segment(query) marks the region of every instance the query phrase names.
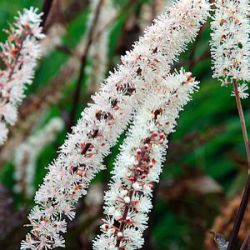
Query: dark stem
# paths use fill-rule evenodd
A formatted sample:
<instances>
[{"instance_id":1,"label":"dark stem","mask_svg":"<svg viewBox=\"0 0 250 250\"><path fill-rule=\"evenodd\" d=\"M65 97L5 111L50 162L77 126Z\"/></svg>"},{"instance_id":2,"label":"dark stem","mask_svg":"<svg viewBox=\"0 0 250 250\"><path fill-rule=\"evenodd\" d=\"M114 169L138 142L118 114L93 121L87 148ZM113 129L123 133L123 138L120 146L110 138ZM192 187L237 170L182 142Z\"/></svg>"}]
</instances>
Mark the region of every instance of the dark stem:
<instances>
[{"instance_id":1,"label":"dark stem","mask_svg":"<svg viewBox=\"0 0 250 250\"><path fill-rule=\"evenodd\" d=\"M250 193L250 179L249 170L248 172L248 178L242 198L240 206L235 219L234 224L231 235L230 234L229 244L227 250L236 250L237 238L243 218L248 204ZM233 82L234 90L236 101L238 111L244 140L247 155L248 167L250 170L250 151L248 137L246 127L243 110L242 107L238 89L238 85L235 79Z\"/></svg>"},{"instance_id":2,"label":"dark stem","mask_svg":"<svg viewBox=\"0 0 250 250\"><path fill-rule=\"evenodd\" d=\"M58 51L62 52L67 55L72 56L74 55L74 52L68 47L64 45L57 45L56 48Z\"/></svg>"},{"instance_id":3,"label":"dark stem","mask_svg":"<svg viewBox=\"0 0 250 250\"><path fill-rule=\"evenodd\" d=\"M125 208L122 218L122 221L125 221L128 214L130 208L130 204L128 204ZM119 227L119 232L123 232L123 231L125 227L125 224L126 223L122 222ZM117 243L116 241L116 246L119 250L120 248L121 238L118 238ZM134 193L134 191L133 190L130 190L129 197L131 201Z\"/></svg>"},{"instance_id":4,"label":"dark stem","mask_svg":"<svg viewBox=\"0 0 250 250\"><path fill-rule=\"evenodd\" d=\"M72 109L70 113L69 120L67 127L67 130L70 131L75 121L76 117L77 109L80 98L82 83L81 85L84 75L84 70L87 62L88 52L93 40L94 32L96 24L97 24L103 2L105 0L100 0L97 7L93 22L92 23L87 36L87 40L85 48L82 56L81 57L81 64L78 79L76 84L76 88L73 94L73 100Z\"/></svg>"},{"instance_id":5,"label":"dark stem","mask_svg":"<svg viewBox=\"0 0 250 250\"><path fill-rule=\"evenodd\" d=\"M44 3L42 10L43 14L41 23L41 27L43 27L43 32L45 27L46 21L47 19L50 11L53 4L53 0L45 0Z\"/></svg>"},{"instance_id":6,"label":"dark stem","mask_svg":"<svg viewBox=\"0 0 250 250\"><path fill-rule=\"evenodd\" d=\"M229 243L227 250L235 250L236 248L237 242L237 238L240 228L248 203L250 194L250 175L248 175L248 179L247 182L242 198L240 206L235 219L233 228L230 236Z\"/></svg>"},{"instance_id":7,"label":"dark stem","mask_svg":"<svg viewBox=\"0 0 250 250\"><path fill-rule=\"evenodd\" d=\"M237 81L236 83L235 79L233 83L234 86L234 90L236 101L238 111L241 125L241 127L243 135L245 146L246 151L247 155L248 166L250 169L250 150L248 137L244 115L241 103L241 100L239 94Z\"/></svg>"}]
</instances>

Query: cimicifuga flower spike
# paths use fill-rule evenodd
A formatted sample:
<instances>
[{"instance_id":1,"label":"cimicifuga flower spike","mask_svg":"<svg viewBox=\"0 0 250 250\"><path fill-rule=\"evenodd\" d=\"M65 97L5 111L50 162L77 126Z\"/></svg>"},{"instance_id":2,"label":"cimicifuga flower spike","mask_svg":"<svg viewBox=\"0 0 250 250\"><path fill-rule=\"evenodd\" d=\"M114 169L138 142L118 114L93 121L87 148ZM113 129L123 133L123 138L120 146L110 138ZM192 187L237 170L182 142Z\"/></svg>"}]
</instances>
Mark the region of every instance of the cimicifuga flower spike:
<instances>
[{"instance_id":1,"label":"cimicifuga flower spike","mask_svg":"<svg viewBox=\"0 0 250 250\"><path fill-rule=\"evenodd\" d=\"M182 71L178 74L170 75L158 86L152 89L152 93L147 96L145 102L142 107L138 112L133 125L130 129L124 143L121 148L121 152L117 159L113 173L113 177L110 186L110 190L106 192L105 197L104 211L106 216L104 223L101 227L102 234L94 241L94 249L99 250L120 249L127 250L138 249L142 247L143 243L143 232L147 226L148 214L152 207L151 199L153 186L154 182L158 182L160 173L162 168L162 164L166 154L166 150L168 141L167 137L174 129L180 111L183 107L190 99L190 95L194 92L197 87L198 82L194 81L190 73L186 73Z\"/></svg>"},{"instance_id":2,"label":"cimicifuga flower spike","mask_svg":"<svg viewBox=\"0 0 250 250\"><path fill-rule=\"evenodd\" d=\"M47 145L54 141L59 132L64 128L64 123L62 119L57 117L58 118L52 118L44 128L33 134L24 142L17 147L15 151L14 160L16 169L15 170L14 177L16 184L14 187L14 191L18 193L22 193L26 196L31 198L34 193L34 186L33 184L36 168L37 159L43 148Z\"/></svg>"},{"instance_id":3,"label":"cimicifuga flower spike","mask_svg":"<svg viewBox=\"0 0 250 250\"><path fill-rule=\"evenodd\" d=\"M90 182L101 168L103 157L107 155L119 136L126 127L132 116L134 111L142 100L150 85L157 85L163 81L169 72L170 66L184 49L186 44L194 39L202 24L208 16L209 5L206 0L180 0L172 5L172 7L159 17L151 27L147 29L144 35L134 46L133 50L122 57L122 63L115 72L111 74L101 86L100 91L93 98L94 103L85 108L81 118L73 129L61 149L58 157L49 167L49 171L35 197L36 205L29 216L32 231L21 244L21 249L49 249L57 247L62 247L66 244L60 233L66 233L66 218L72 220L75 215L74 209L79 198L86 194L86 190Z\"/></svg>"},{"instance_id":4,"label":"cimicifuga flower spike","mask_svg":"<svg viewBox=\"0 0 250 250\"><path fill-rule=\"evenodd\" d=\"M215 0L215 11L211 25L212 33L211 38L211 51L213 62L213 71L214 69L213 77L220 79L223 85L234 82L232 80L243 81L250 81L250 40L249 36L250 30L250 25L248 16L250 8L248 0ZM243 85L239 87L239 93L241 98L247 98L248 94L244 92L248 89L247 85Z\"/></svg>"},{"instance_id":5,"label":"cimicifuga flower spike","mask_svg":"<svg viewBox=\"0 0 250 250\"><path fill-rule=\"evenodd\" d=\"M32 8L26 9L16 17L16 21L7 32L9 36L7 42L0 44L1 51L0 52L0 57L6 68L0 71L0 145L4 143L7 138L8 129L7 125L14 125L17 119L17 109L24 96L25 85L32 83L33 75L37 60L40 56L40 47L39 42L44 36L42 33L42 29L40 26L41 18L41 14L38 14L37 9Z\"/></svg>"}]
</instances>

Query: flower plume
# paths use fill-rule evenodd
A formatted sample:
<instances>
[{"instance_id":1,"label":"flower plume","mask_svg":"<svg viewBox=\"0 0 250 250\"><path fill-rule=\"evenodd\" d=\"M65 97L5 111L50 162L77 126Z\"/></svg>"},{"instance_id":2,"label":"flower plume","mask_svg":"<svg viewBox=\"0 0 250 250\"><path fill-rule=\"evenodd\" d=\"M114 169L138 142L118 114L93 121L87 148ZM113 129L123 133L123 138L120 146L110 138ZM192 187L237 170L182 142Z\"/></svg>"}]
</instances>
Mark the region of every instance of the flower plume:
<instances>
[{"instance_id":1,"label":"flower plume","mask_svg":"<svg viewBox=\"0 0 250 250\"><path fill-rule=\"evenodd\" d=\"M244 82L250 80L250 39L249 37L250 27L248 15L249 11L249 1L245 0L217 0L215 4L215 11L211 25L212 32L211 37L211 52L213 63L213 77L219 79L223 85L231 83L235 80ZM239 96L243 99L248 97L248 86L243 83L239 88Z\"/></svg>"},{"instance_id":2,"label":"flower plume","mask_svg":"<svg viewBox=\"0 0 250 250\"><path fill-rule=\"evenodd\" d=\"M138 249L142 247L143 243L143 232L147 226L148 214L152 207L151 200L153 185L154 182L158 182L166 150L168 140L167 137L174 129L179 112L182 108L190 99L190 95L197 87L198 82L194 81L190 73L186 73L182 70L181 73L172 75L166 78L160 85L153 89L152 93L147 98L141 109L137 112L134 124L129 130L127 138L121 148L121 152L117 159L115 167L113 171L113 177L110 186L110 190L106 192L105 199L104 212L106 216L104 223L101 227L103 233L98 237L94 243L94 250L123 249Z\"/></svg>"},{"instance_id":3,"label":"flower plume","mask_svg":"<svg viewBox=\"0 0 250 250\"><path fill-rule=\"evenodd\" d=\"M49 171L35 197L36 205L29 216L31 231L21 245L21 249L50 249L65 245L61 234L66 232L66 218L72 220L75 215L74 208L80 197L86 194L86 190L93 177L103 168L102 163L103 158L110 152L110 148L115 144L118 137L127 126L135 110L145 97L151 85L158 85L169 75L170 67L184 49L187 43L194 39L201 26L205 21L208 15L209 5L206 0L192 0L190 5L190 0L180 0L173 4L171 8L155 20L154 24L147 29L143 37L134 45L133 50L122 57L122 64L107 79L101 86L100 91L92 98L94 102L83 111L82 116L61 148L59 156L49 167Z\"/></svg>"},{"instance_id":4,"label":"flower plume","mask_svg":"<svg viewBox=\"0 0 250 250\"><path fill-rule=\"evenodd\" d=\"M25 86L32 83L34 73L34 69L40 56L40 47L39 42L44 36L42 33L42 29L40 26L41 18L41 14L38 14L37 9L32 8L26 9L16 17L15 22L8 32L8 40L4 43L0 44L1 51L0 53L0 57L6 68L0 71L0 145L4 143L7 138L8 130L8 125L14 125L17 119L17 109L24 97Z\"/></svg>"}]
</instances>

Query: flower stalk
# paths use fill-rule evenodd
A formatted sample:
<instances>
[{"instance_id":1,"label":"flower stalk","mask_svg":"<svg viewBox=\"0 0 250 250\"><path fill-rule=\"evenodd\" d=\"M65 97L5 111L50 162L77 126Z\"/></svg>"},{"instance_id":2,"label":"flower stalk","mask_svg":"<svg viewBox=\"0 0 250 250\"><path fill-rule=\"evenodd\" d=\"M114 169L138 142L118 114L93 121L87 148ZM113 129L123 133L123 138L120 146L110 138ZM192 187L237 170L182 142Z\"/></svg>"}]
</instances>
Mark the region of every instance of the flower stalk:
<instances>
[{"instance_id":1,"label":"flower stalk","mask_svg":"<svg viewBox=\"0 0 250 250\"><path fill-rule=\"evenodd\" d=\"M243 218L249 201L250 195L250 150L248 137L245 120L240 97L238 89L238 85L236 80L234 80L233 83L236 102L238 112L240 120L242 133L243 135L245 146L247 156L248 168L248 176L247 181L242 197L239 209L238 209L232 231L230 237L228 246L227 250L231 250L235 249L237 241L237 238Z\"/></svg>"},{"instance_id":2,"label":"flower stalk","mask_svg":"<svg viewBox=\"0 0 250 250\"><path fill-rule=\"evenodd\" d=\"M248 135L245 121L243 109L242 107L240 95L239 96L238 84L236 80L233 80L233 84L235 97L238 113L240 121L241 127L242 132L245 146L246 153L247 157L248 167L250 170L250 151Z\"/></svg>"}]
</instances>

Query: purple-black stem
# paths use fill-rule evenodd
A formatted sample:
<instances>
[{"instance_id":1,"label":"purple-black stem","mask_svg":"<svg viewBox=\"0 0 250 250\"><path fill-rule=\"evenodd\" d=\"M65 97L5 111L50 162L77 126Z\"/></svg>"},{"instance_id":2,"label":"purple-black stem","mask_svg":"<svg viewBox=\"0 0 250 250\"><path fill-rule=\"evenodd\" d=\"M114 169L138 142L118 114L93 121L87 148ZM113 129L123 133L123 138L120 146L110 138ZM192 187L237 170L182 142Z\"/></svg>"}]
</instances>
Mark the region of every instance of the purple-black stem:
<instances>
[{"instance_id":1,"label":"purple-black stem","mask_svg":"<svg viewBox=\"0 0 250 250\"><path fill-rule=\"evenodd\" d=\"M102 5L104 0L99 0L99 1L94 18L94 19L87 35L87 40L85 48L82 56L81 57L81 64L78 79L77 81L75 90L73 94L73 100L72 109L69 116L69 121L67 125L67 129L70 133L71 128L74 124L76 118L77 110L81 94L82 81L84 76L84 71L87 61L88 53L91 45L93 41L93 39L95 27L98 21L101 10Z\"/></svg>"},{"instance_id":2,"label":"purple-black stem","mask_svg":"<svg viewBox=\"0 0 250 250\"><path fill-rule=\"evenodd\" d=\"M43 27L43 32L45 27L46 21L50 12L51 8L53 4L53 0L45 0L43 6L42 10L43 14L41 24L42 29Z\"/></svg>"},{"instance_id":3,"label":"purple-black stem","mask_svg":"<svg viewBox=\"0 0 250 250\"><path fill-rule=\"evenodd\" d=\"M242 107L238 89L238 85L236 81L234 79L233 83L236 102L241 125L247 156L248 168L248 177L241 201L239 209L238 209L233 228L230 236L229 243L227 250L235 250L236 248L237 242L237 238L243 218L248 204L250 193L250 177L249 173L250 167L250 150L249 143L246 126Z\"/></svg>"}]
</instances>

